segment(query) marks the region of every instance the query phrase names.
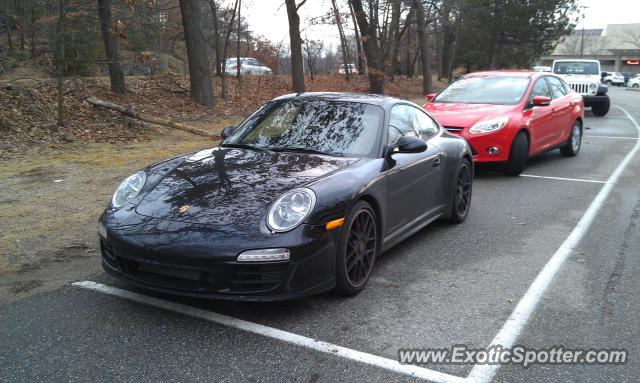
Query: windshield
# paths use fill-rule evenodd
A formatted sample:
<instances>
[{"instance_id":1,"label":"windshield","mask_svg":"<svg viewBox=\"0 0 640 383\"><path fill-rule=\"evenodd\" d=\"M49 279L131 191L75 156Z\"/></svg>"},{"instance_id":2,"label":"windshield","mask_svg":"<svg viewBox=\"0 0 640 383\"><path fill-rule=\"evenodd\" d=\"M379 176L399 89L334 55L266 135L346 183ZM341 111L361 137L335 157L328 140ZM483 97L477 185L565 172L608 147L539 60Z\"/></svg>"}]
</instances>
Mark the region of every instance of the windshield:
<instances>
[{"instance_id":1,"label":"windshield","mask_svg":"<svg viewBox=\"0 0 640 383\"><path fill-rule=\"evenodd\" d=\"M336 155L355 156L375 156L378 147L384 113L382 108L374 105L354 102L341 102L313 99L276 100L267 104L252 116L224 141L223 145L246 145L262 149L319 152Z\"/></svg>"},{"instance_id":2,"label":"windshield","mask_svg":"<svg viewBox=\"0 0 640 383\"><path fill-rule=\"evenodd\" d=\"M521 77L495 76L489 77L472 77L462 78L451 84L446 88L435 98L435 102L452 103L489 104L506 105L519 103L522 99L529 83L529 78Z\"/></svg>"},{"instance_id":3,"label":"windshield","mask_svg":"<svg viewBox=\"0 0 640 383\"><path fill-rule=\"evenodd\" d=\"M600 75L598 68L598 63L594 62L566 62L557 62L554 64L553 73L560 74L571 74L594 75Z\"/></svg>"}]
</instances>

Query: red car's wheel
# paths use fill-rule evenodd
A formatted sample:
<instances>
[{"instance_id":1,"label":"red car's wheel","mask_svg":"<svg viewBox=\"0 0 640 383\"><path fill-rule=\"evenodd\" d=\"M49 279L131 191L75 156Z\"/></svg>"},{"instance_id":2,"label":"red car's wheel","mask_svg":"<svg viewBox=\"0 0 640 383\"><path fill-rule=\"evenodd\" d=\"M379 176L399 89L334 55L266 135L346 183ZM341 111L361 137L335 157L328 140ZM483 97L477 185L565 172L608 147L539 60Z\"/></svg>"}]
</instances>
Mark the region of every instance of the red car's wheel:
<instances>
[{"instance_id":1,"label":"red car's wheel","mask_svg":"<svg viewBox=\"0 0 640 383\"><path fill-rule=\"evenodd\" d=\"M522 131L517 134L512 143L509 156L509 160L503 169L503 173L510 176L518 176L524 169L528 158L529 142L528 138L525 132Z\"/></svg>"},{"instance_id":2,"label":"red car's wheel","mask_svg":"<svg viewBox=\"0 0 640 383\"><path fill-rule=\"evenodd\" d=\"M577 155L579 151L581 146L582 132L582 127L580 121L575 121L572 127L571 134L566 144L560 148L560 151L563 156L569 157L573 157Z\"/></svg>"}]
</instances>

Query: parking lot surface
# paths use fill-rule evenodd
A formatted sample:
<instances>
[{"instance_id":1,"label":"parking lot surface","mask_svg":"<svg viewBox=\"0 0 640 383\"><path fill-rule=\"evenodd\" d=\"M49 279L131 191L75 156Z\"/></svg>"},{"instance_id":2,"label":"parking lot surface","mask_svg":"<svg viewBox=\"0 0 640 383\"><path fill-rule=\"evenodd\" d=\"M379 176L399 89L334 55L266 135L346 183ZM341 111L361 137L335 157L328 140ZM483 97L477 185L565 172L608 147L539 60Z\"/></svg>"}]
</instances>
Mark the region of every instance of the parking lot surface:
<instances>
[{"instance_id":1,"label":"parking lot surface","mask_svg":"<svg viewBox=\"0 0 640 383\"><path fill-rule=\"evenodd\" d=\"M0 382L71 381L401 381L460 381L468 377L505 382L528 381L638 381L640 332L637 321L640 310L640 228L640 155L631 157L640 133L633 120L640 121L640 92L611 89L612 109L604 119L587 114L582 149L577 158L563 158L557 150L531 159L523 175L515 179L482 169L476 176L471 210L466 223L454 226L441 222L426 228L379 258L368 287L356 297L342 298L328 293L295 301L275 303L222 302L180 298L135 289L105 274L87 279L100 284L70 285L8 304L0 307ZM457 344L486 348L501 333L523 297L528 297L541 272L562 246L570 246L569 252L537 293L540 299L535 301L529 314L518 317L521 328L510 336L513 343L534 347L561 345L573 348L615 347L628 349L631 361L622 366L506 366L487 370L469 365L432 365L416 369L394 363L401 348L447 348ZM568 241L586 212L596 211L576 243ZM107 286L120 289L100 291L83 287ZM132 291L136 296L121 296Z\"/></svg>"}]
</instances>

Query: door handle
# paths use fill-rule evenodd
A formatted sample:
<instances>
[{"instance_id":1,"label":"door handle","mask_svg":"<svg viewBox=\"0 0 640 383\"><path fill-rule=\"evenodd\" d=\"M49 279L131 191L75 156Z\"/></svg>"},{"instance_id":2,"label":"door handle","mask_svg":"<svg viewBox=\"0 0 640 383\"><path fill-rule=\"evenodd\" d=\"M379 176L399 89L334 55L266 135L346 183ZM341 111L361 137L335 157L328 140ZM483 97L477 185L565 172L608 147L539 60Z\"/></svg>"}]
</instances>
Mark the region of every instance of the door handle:
<instances>
[{"instance_id":1,"label":"door handle","mask_svg":"<svg viewBox=\"0 0 640 383\"><path fill-rule=\"evenodd\" d=\"M433 167L437 167L439 166L441 162L441 158L440 156L436 156L433 161L432 165Z\"/></svg>"}]
</instances>

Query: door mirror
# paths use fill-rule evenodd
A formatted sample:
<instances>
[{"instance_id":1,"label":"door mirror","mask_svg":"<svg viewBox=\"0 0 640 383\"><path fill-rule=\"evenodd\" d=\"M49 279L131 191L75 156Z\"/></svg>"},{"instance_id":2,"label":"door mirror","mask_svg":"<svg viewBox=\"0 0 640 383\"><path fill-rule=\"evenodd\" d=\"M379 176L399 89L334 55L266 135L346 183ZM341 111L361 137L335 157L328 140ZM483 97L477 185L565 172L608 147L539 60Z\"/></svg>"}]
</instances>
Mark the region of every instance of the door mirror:
<instances>
[{"instance_id":1,"label":"door mirror","mask_svg":"<svg viewBox=\"0 0 640 383\"><path fill-rule=\"evenodd\" d=\"M601 72L601 77L606 77L608 75L607 72Z\"/></svg>"},{"instance_id":2,"label":"door mirror","mask_svg":"<svg viewBox=\"0 0 640 383\"><path fill-rule=\"evenodd\" d=\"M221 137L223 140L230 136L234 132L237 127L233 125L232 125L223 129L221 133Z\"/></svg>"},{"instance_id":3,"label":"door mirror","mask_svg":"<svg viewBox=\"0 0 640 383\"><path fill-rule=\"evenodd\" d=\"M426 151L427 145L423 140L417 137L413 136L402 136L398 141L395 147L395 153L418 153Z\"/></svg>"},{"instance_id":4,"label":"door mirror","mask_svg":"<svg viewBox=\"0 0 640 383\"><path fill-rule=\"evenodd\" d=\"M546 106L550 105L551 101L551 98L543 96L534 96L533 98L532 105L535 106Z\"/></svg>"},{"instance_id":5,"label":"door mirror","mask_svg":"<svg viewBox=\"0 0 640 383\"><path fill-rule=\"evenodd\" d=\"M435 97L438 94L434 93L430 93L426 95L426 98L427 102L431 102Z\"/></svg>"}]
</instances>

